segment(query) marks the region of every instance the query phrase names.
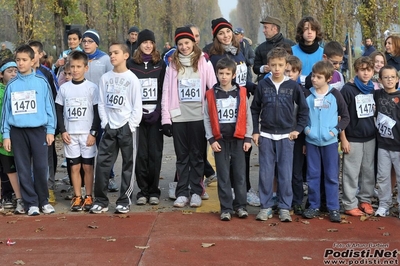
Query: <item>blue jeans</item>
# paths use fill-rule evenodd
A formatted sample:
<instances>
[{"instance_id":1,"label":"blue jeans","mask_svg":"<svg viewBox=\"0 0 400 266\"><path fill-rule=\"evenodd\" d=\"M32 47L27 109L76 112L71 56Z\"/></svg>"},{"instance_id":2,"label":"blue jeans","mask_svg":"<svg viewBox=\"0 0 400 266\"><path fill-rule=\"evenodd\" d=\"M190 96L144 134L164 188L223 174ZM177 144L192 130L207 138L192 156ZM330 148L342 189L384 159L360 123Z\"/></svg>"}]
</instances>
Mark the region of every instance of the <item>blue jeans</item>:
<instances>
[{"instance_id":1,"label":"blue jeans","mask_svg":"<svg viewBox=\"0 0 400 266\"><path fill-rule=\"evenodd\" d=\"M259 178L259 191L261 207L262 209L271 208L274 204L272 199L273 193L273 183L275 175L275 164L277 165L278 191L277 190L278 202L278 208L289 210L291 207L293 195L292 190L292 177L293 155L294 141L292 141L287 138L279 140L274 140L259 136L259 163L260 167Z\"/></svg>"},{"instance_id":2,"label":"blue jeans","mask_svg":"<svg viewBox=\"0 0 400 266\"><path fill-rule=\"evenodd\" d=\"M324 171L324 182L327 206L328 210L339 210L339 180L338 143L334 143L326 146L316 146L307 142L306 143L307 169L308 195L308 199L310 204L310 208L315 209L319 209L321 204L320 186L322 173L321 168L321 164Z\"/></svg>"}]
</instances>

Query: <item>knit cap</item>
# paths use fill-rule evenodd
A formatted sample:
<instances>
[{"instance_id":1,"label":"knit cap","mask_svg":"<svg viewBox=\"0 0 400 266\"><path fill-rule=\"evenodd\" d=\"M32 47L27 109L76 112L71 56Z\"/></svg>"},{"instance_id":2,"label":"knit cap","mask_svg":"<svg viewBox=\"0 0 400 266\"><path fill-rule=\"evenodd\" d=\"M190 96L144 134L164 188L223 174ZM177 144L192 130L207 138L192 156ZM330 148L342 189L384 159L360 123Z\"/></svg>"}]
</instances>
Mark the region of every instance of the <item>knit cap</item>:
<instances>
[{"instance_id":1,"label":"knit cap","mask_svg":"<svg viewBox=\"0 0 400 266\"><path fill-rule=\"evenodd\" d=\"M139 34L139 30L138 27L134 26L133 26L129 29L128 34L129 34L133 32L138 32Z\"/></svg>"},{"instance_id":2,"label":"knit cap","mask_svg":"<svg viewBox=\"0 0 400 266\"><path fill-rule=\"evenodd\" d=\"M222 18L219 18L212 20L212 33L214 38L215 38L219 31L224 28L230 28L228 29L232 30L232 24L227 21L226 19Z\"/></svg>"},{"instance_id":3,"label":"knit cap","mask_svg":"<svg viewBox=\"0 0 400 266\"><path fill-rule=\"evenodd\" d=\"M154 32L151 31L147 29L143 29L138 35L137 45L139 46L145 41L149 40L155 43L155 37Z\"/></svg>"},{"instance_id":4,"label":"knit cap","mask_svg":"<svg viewBox=\"0 0 400 266\"><path fill-rule=\"evenodd\" d=\"M195 42L195 38L191 29L189 28L191 27L180 27L176 29L175 34L175 43L177 44L180 39L187 38Z\"/></svg>"},{"instance_id":5,"label":"knit cap","mask_svg":"<svg viewBox=\"0 0 400 266\"><path fill-rule=\"evenodd\" d=\"M100 37L97 31L93 29L88 29L90 30L85 31L83 35L82 34L82 39L84 39L86 37L90 38L99 46L100 41Z\"/></svg>"}]
</instances>

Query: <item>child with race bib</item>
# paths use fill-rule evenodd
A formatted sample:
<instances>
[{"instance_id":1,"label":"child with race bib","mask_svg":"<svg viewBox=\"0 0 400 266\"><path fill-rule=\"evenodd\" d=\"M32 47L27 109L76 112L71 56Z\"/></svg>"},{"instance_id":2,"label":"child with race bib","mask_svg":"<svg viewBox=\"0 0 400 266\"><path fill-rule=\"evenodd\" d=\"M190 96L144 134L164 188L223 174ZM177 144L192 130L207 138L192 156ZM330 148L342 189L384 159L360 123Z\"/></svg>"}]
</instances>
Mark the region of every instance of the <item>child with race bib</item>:
<instances>
[{"instance_id":1,"label":"child with race bib","mask_svg":"<svg viewBox=\"0 0 400 266\"><path fill-rule=\"evenodd\" d=\"M204 100L204 96L207 88L212 88L216 82L216 79L213 66L204 56L200 48L196 45L195 38L192 31L189 27L181 27L176 29L175 34L175 40L177 49L172 56L171 64L167 67L164 80L161 107L161 112L163 129L165 136L173 136L174 147L177 160L176 165L178 180L176 191L176 199L174 203L174 207L183 207L189 203L190 197L190 207L200 207L202 202L201 197L203 190L201 183L204 172L204 153L206 144L204 140L205 133L203 120Z\"/></svg>"}]
</instances>

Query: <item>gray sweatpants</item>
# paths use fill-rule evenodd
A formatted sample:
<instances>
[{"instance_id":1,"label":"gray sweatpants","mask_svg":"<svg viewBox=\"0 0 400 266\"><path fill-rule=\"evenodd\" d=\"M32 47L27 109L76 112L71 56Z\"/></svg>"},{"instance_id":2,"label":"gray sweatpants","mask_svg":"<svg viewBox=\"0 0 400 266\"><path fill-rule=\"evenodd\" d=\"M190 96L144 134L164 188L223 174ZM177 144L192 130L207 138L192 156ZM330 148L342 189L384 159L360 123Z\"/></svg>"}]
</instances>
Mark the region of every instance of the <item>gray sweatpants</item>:
<instances>
[{"instance_id":1,"label":"gray sweatpants","mask_svg":"<svg viewBox=\"0 0 400 266\"><path fill-rule=\"evenodd\" d=\"M350 210L358 207L358 204L363 202L370 203L372 198L375 184L375 171L374 167L375 153L375 147L376 143L375 138L366 142L350 142L350 146L351 148L350 153L343 155L343 196L342 201L345 210ZM356 192L359 188L359 193Z\"/></svg>"},{"instance_id":2,"label":"gray sweatpants","mask_svg":"<svg viewBox=\"0 0 400 266\"><path fill-rule=\"evenodd\" d=\"M377 183L378 187L379 207L382 207L388 210L392 204L392 191L391 176L391 172L392 164L395 170L396 174L397 187L400 187L400 152L386 150L379 148L378 151L378 164ZM400 192L397 195L397 202L400 203Z\"/></svg>"}]
</instances>

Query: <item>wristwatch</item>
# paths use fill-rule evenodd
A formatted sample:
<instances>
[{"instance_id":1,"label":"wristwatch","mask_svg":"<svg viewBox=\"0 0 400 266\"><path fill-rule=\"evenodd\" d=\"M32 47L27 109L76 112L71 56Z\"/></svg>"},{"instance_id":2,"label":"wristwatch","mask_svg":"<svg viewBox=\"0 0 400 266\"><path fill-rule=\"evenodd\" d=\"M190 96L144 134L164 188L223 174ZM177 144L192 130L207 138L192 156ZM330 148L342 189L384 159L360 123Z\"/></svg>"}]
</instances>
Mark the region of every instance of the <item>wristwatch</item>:
<instances>
[{"instance_id":1,"label":"wristwatch","mask_svg":"<svg viewBox=\"0 0 400 266\"><path fill-rule=\"evenodd\" d=\"M98 131L94 130L90 130L90 135L94 136L92 137L97 137L98 135Z\"/></svg>"}]
</instances>

